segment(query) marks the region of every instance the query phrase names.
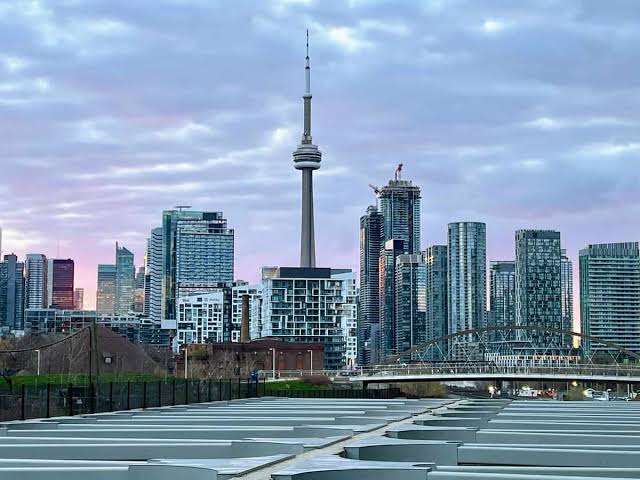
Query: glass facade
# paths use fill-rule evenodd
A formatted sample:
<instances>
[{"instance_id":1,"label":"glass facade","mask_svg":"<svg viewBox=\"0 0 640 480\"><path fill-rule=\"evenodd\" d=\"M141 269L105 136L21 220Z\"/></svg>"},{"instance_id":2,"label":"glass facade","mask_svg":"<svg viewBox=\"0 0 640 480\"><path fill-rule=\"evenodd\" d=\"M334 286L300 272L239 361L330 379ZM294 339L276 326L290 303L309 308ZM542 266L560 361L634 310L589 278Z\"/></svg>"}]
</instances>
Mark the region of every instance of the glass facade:
<instances>
[{"instance_id":1,"label":"glass facade","mask_svg":"<svg viewBox=\"0 0 640 480\"><path fill-rule=\"evenodd\" d=\"M445 245L434 245L427 248L424 253L424 259L426 271L426 340L430 340L441 337L447 334L447 318L448 313L447 290L447 277L448 247ZM428 360L441 360L446 349L446 345L441 345L439 349L434 347L426 351L429 356Z\"/></svg>"},{"instance_id":2,"label":"glass facade","mask_svg":"<svg viewBox=\"0 0 640 480\"><path fill-rule=\"evenodd\" d=\"M492 261L490 264L490 308L489 325L499 327L512 325L516 325L516 304L515 300L516 290L516 286L515 261ZM503 334L491 336L498 338L503 337Z\"/></svg>"},{"instance_id":3,"label":"glass facade","mask_svg":"<svg viewBox=\"0 0 640 480\"><path fill-rule=\"evenodd\" d=\"M97 290L96 303L96 309L99 314L113 314L115 310L115 304L116 272L117 270L115 265L99 264L98 267Z\"/></svg>"},{"instance_id":4,"label":"glass facade","mask_svg":"<svg viewBox=\"0 0 640 480\"><path fill-rule=\"evenodd\" d=\"M640 354L640 255L638 242L621 243L590 245L579 252L580 298L580 312L582 333L612 342ZM586 350L607 351L606 345L588 341L582 345Z\"/></svg>"},{"instance_id":5,"label":"glass facade","mask_svg":"<svg viewBox=\"0 0 640 480\"><path fill-rule=\"evenodd\" d=\"M406 253L404 240L389 240L385 242L384 247L380 254L379 261L379 279L380 321L380 362L384 362L387 357L396 354L396 335L397 331L396 320L396 298L395 291L396 281L395 276L396 258L400 255Z\"/></svg>"},{"instance_id":6,"label":"glass facade","mask_svg":"<svg viewBox=\"0 0 640 480\"><path fill-rule=\"evenodd\" d=\"M134 260L134 254L124 247L120 246L116 243L116 265L115 288L114 311L115 315L124 315L133 310L134 296L135 269Z\"/></svg>"},{"instance_id":7,"label":"glass facade","mask_svg":"<svg viewBox=\"0 0 640 480\"><path fill-rule=\"evenodd\" d=\"M391 180L388 185L380 189L379 196L380 210L384 219L383 228L383 241L394 239L404 241L406 253L415 254L421 254L420 244L421 236L420 226L421 204L420 188L408 180Z\"/></svg>"},{"instance_id":8,"label":"glass facade","mask_svg":"<svg viewBox=\"0 0 640 480\"><path fill-rule=\"evenodd\" d=\"M49 306L48 293L48 262L46 256L41 254L27 254L25 264L25 308L45 308Z\"/></svg>"},{"instance_id":9,"label":"glass facade","mask_svg":"<svg viewBox=\"0 0 640 480\"><path fill-rule=\"evenodd\" d=\"M398 355L406 351L425 342L427 329L426 324L426 313L427 305L426 294L427 270L421 254L419 255L400 255L396 258L395 275L395 320L396 330L394 350ZM405 361L418 359L417 354L402 356Z\"/></svg>"},{"instance_id":10,"label":"glass facade","mask_svg":"<svg viewBox=\"0 0 640 480\"><path fill-rule=\"evenodd\" d=\"M481 328L486 325L486 299L487 295L486 284L486 224L477 222L460 222L448 224L448 269L447 273L448 287L448 333L452 334L466 330ZM455 350L450 353L456 358L466 356L463 339L457 339ZM470 342L472 337L465 339Z\"/></svg>"},{"instance_id":11,"label":"glass facade","mask_svg":"<svg viewBox=\"0 0 640 480\"><path fill-rule=\"evenodd\" d=\"M53 283L52 288L52 297L51 304L52 308L64 310L73 310L74 306L74 261L71 259L54 259L52 264L53 268L53 272L52 279Z\"/></svg>"},{"instance_id":12,"label":"glass facade","mask_svg":"<svg viewBox=\"0 0 640 480\"><path fill-rule=\"evenodd\" d=\"M562 321L563 329L574 331L573 318L574 311L573 306L573 265L571 261L567 256L565 249L561 249L561 299Z\"/></svg>"},{"instance_id":13,"label":"glass facade","mask_svg":"<svg viewBox=\"0 0 640 480\"><path fill-rule=\"evenodd\" d=\"M561 247L560 232L548 230L518 230L516 234L516 324L522 326L534 326L544 328L562 329L564 327L562 313ZM532 348L543 349L558 347L571 347L568 343L569 337L550 333L533 331L527 334L532 343ZM523 336L524 332L518 332L519 337Z\"/></svg>"},{"instance_id":14,"label":"glass facade","mask_svg":"<svg viewBox=\"0 0 640 480\"><path fill-rule=\"evenodd\" d=\"M175 302L177 297L187 295L182 287L190 285L208 285L233 282L234 272L234 230L227 227L227 221L220 212L183 211L170 210L163 212L162 243L162 290L161 319L166 320L176 319Z\"/></svg>"},{"instance_id":15,"label":"glass facade","mask_svg":"<svg viewBox=\"0 0 640 480\"><path fill-rule=\"evenodd\" d=\"M5 333L14 330L22 330L24 327L24 264L18 261L16 254L4 255L4 259L0 264L0 328Z\"/></svg>"},{"instance_id":16,"label":"glass facade","mask_svg":"<svg viewBox=\"0 0 640 480\"><path fill-rule=\"evenodd\" d=\"M380 265L379 261L381 249L383 245L383 217L376 207L369 206L365 215L360 218L360 301L358 330L359 334L359 363L365 365L379 363L380 305L379 271Z\"/></svg>"}]
</instances>

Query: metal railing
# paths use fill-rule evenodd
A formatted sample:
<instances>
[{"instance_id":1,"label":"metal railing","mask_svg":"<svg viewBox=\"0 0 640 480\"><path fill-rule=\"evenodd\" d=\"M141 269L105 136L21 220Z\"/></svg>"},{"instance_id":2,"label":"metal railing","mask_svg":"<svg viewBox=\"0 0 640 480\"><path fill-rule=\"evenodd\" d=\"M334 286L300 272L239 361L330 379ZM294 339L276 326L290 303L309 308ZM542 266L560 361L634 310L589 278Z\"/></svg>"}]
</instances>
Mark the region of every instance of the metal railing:
<instances>
[{"instance_id":1,"label":"metal railing","mask_svg":"<svg viewBox=\"0 0 640 480\"><path fill-rule=\"evenodd\" d=\"M399 366L395 365L381 365L351 370L298 370L276 371L275 379L279 380L299 378L310 376L325 376L335 380L342 377L346 380L362 380L368 377L389 377L422 376L449 377L459 375L482 375L529 376L534 375L572 377L590 377L596 379L600 377L618 377L622 380L626 377L640 378L640 366L619 364L609 365L579 364L528 366L503 366L485 363L467 363L463 364L411 364ZM273 373L269 371L263 371L260 378L273 379Z\"/></svg>"}]
</instances>

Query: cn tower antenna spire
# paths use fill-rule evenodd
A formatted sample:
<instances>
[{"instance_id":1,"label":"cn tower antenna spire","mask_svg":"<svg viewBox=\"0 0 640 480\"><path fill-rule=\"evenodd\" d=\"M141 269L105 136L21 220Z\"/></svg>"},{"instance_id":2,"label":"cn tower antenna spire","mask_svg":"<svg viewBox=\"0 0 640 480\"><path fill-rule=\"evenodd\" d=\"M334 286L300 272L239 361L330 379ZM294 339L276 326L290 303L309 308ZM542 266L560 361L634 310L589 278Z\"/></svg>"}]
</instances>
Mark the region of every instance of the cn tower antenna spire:
<instances>
[{"instance_id":1,"label":"cn tower antenna spire","mask_svg":"<svg viewBox=\"0 0 640 480\"><path fill-rule=\"evenodd\" d=\"M312 143L311 126L311 100L309 46L309 33L307 28L306 36L305 81L305 91L302 98L304 103L303 130L301 142L293 153L295 168L302 171L302 211L301 234L300 266L313 268L316 266L315 249L314 215L313 196L313 171L319 169L322 155L317 146Z\"/></svg>"}]
</instances>

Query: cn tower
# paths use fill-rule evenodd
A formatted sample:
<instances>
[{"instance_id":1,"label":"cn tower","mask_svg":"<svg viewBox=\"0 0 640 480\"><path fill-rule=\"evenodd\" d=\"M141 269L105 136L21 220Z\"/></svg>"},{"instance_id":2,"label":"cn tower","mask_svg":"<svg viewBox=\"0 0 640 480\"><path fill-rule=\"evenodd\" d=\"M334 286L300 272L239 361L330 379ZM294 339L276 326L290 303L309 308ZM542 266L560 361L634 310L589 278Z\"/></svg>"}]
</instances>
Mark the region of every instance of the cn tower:
<instances>
[{"instance_id":1,"label":"cn tower","mask_svg":"<svg viewBox=\"0 0 640 480\"><path fill-rule=\"evenodd\" d=\"M302 171L302 208L300 267L314 268L316 266L315 249L313 192L313 171L319 169L322 155L317 146L312 143L311 126L311 101L309 53L308 30L307 31L305 77L305 92L303 96L304 106L304 124L301 142L293 153L293 157L295 168Z\"/></svg>"}]
</instances>

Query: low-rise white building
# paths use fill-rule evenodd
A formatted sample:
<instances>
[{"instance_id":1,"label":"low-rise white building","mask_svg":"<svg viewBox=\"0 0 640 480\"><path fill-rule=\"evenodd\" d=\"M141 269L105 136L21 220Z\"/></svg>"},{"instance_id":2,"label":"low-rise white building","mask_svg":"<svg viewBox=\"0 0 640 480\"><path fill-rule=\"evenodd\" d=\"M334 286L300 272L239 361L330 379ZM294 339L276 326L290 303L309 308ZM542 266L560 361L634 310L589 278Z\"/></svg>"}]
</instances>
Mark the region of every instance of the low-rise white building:
<instances>
[{"instance_id":1,"label":"low-rise white building","mask_svg":"<svg viewBox=\"0 0 640 480\"><path fill-rule=\"evenodd\" d=\"M222 342L224 333L224 293L220 291L182 297L178 297L176 306L177 312L177 331L176 339L178 349L182 345L186 344L212 342Z\"/></svg>"}]
</instances>

